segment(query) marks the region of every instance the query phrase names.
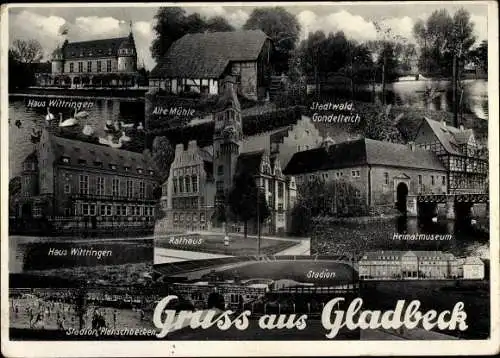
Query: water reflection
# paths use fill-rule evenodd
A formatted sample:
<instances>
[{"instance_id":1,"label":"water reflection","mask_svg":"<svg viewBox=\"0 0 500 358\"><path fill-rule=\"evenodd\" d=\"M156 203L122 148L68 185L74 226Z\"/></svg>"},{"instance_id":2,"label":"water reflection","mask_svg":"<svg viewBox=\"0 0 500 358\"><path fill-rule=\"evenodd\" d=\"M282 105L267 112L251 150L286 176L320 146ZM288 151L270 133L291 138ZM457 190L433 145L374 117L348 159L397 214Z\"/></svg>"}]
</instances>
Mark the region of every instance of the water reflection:
<instances>
[{"instance_id":1,"label":"water reflection","mask_svg":"<svg viewBox=\"0 0 500 358\"><path fill-rule=\"evenodd\" d=\"M47 111L46 107L36 108L27 107L24 99L19 98L13 99L12 97L9 102L9 179L20 175L22 162L26 156L30 154L34 149L34 147L30 140L32 131L41 129L45 122L45 118ZM82 123L93 127L96 136L104 136L104 123L108 120L115 120L137 124L144 121L144 103L136 102L128 102L116 100L95 99L91 101L95 104L91 109L86 109L90 114L88 118ZM59 109L51 109L57 119L60 111L65 120L73 114L71 109ZM67 100L76 101L81 101L83 100L72 98ZM17 120L20 120L20 127L16 126Z\"/></svg>"}]
</instances>

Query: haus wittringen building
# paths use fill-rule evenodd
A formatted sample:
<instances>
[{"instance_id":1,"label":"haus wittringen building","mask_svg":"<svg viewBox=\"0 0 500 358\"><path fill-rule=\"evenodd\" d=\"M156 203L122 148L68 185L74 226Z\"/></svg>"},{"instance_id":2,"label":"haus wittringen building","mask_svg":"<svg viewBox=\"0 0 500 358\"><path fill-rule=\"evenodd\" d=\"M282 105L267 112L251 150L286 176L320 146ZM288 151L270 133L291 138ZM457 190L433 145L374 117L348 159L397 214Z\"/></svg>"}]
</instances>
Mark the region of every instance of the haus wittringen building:
<instances>
[{"instance_id":1,"label":"haus wittringen building","mask_svg":"<svg viewBox=\"0 0 500 358\"><path fill-rule=\"evenodd\" d=\"M271 41L265 33L260 30L250 30L248 31L216 32L192 34L186 34L172 44L165 55L151 72L149 83L151 88L160 88L174 94L190 92L211 95L216 95L223 92L223 79L229 75L234 76L236 80L238 93L247 98L254 99L265 97L269 86L271 65L270 61Z\"/></svg>"},{"instance_id":2,"label":"haus wittringen building","mask_svg":"<svg viewBox=\"0 0 500 358\"><path fill-rule=\"evenodd\" d=\"M16 217L28 223L37 219L59 220L77 218L88 222L88 228L97 228L105 222L121 222L124 228L128 226L140 226L147 223L154 225L155 208L157 201L154 197L154 190L158 185L154 167L150 159L142 154L101 145L64 138L51 134L48 130L44 130L35 149L23 162L20 197L16 201Z\"/></svg>"}]
</instances>

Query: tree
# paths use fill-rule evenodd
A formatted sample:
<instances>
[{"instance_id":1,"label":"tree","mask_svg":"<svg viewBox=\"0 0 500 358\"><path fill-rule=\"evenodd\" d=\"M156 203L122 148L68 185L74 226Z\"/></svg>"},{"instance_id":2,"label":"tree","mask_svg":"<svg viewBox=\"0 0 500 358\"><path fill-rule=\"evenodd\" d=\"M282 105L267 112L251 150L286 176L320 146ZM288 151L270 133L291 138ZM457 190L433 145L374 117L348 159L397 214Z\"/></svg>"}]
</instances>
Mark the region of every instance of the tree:
<instances>
[{"instance_id":1,"label":"tree","mask_svg":"<svg viewBox=\"0 0 500 358\"><path fill-rule=\"evenodd\" d=\"M470 51L468 56L471 61L477 66L481 67L485 72L487 72L488 66L488 42L485 40L481 42L481 43L478 47Z\"/></svg>"},{"instance_id":2,"label":"tree","mask_svg":"<svg viewBox=\"0 0 500 358\"><path fill-rule=\"evenodd\" d=\"M15 60L21 63L27 64L40 62L43 56L43 50L41 44L36 40L23 40L15 39L9 51Z\"/></svg>"},{"instance_id":3,"label":"tree","mask_svg":"<svg viewBox=\"0 0 500 358\"><path fill-rule=\"evenodd\" d=\"M316 218L321 217L360 216L367 215L369 211L364 199L358 190L348 182L335 180L328 182L323 181L318 176L313 179L298 186L298 192L297 202L292 211L292 232L296 235L309 235L314 227L313 223Z\"/></svg>"},{"instance_id":4,"label":"tree","mask_svg":"<svg viewBox=\"0 0 500 358\"><path fill-rule=\"evenodd\" d=\"M463 9L458 10L452 18L446 9L435 10L426 21L420 20L415 23L413 30L415 37L420 48L419 68L426 73L437 74L445 76L451 76L453 67L453 58L460 60L468 53L475 41L474 32L474 25L471 21L469 13Z\"/></svg>"},{"instance_id":5,"label":"tree","mask_svg":"<svg viewBox=\"0 0 500 358\"><path fill-rule=\"evenodd\" d=\"M168 179L170 168L175 156L174 150L169 140L165 137L157 137L153 140L152 151L152 159L159 173L159 178L162 183Z\"/></svg>"},{"instance_id":6,"label":"tree","mask_svg":"<svg viewBox=\"0 0 500 358\"><path fill-rule=\"evenodd\" d=\"M234 29L224 18L217 16L207 19L201 16L197 13L187 15L184 9L177 7L161 7L155 16L156 23L153 29L156 34L156 38L154 39L150 48L153 58L157 61L163 57L172 43L189 33L200 33L206 31L212 32L217 31L233 31Z\"/></svg>"},{"instance_id":7,"label":"tree","mask_svg":"<svg viewBox=\"0 0 500 358\"><path fill-rule=\"evenodd\" d=\"M226 19L220 16L216 16L207 20L206 23L205 27L207 31L212 32L228 32L236 30L233 26L228 23Z\"/></svg>"},{"instance_id":8,"label":"tree","mask_svg":"<svg viewBox=\"0 0 500 358\"><path fill-rule=\"evenodd\" d=\"M301 28L300 24L294 15L290 13L283 7L268 7L264 8L255 8L246 22L243 26L243 29L250 30L260 29L270 37L274 45L273 60L276 72L280 73L288 71L288 60L299 39Z\"/></svg>"},{"instance_id":9,"label":"tree","mask_svg":"<svg viewBox=\"0 0 500 358\"><path fill-rule=\"evenodd\" d=\"M264 194L257 186L253 177L247 172L242 172L234 177L233 186L230 191L228 197L228 203L231 213L238 219L244 223L244 236L247 237L248 227L248 220L258 220L261 225L271 214Z\"/></svg>"}]
</instances>

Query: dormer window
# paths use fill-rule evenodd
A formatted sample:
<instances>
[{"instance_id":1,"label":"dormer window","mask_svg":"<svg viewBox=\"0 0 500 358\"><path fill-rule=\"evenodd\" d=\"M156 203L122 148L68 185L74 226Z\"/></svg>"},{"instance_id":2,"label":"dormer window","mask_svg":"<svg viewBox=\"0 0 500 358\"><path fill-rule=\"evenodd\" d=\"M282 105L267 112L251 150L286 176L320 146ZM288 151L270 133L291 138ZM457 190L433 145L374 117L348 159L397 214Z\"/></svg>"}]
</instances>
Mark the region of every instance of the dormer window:
<instances>
[{"instance_id":1,"label":"dormer window","mask_svg":"<svg viewBox=\"0 0 500 358\"><path fill-rule=\"evenodd\" d=\"M109 164L110 169L115 170L116 170L116 165L114 164Z\"/></svg>"},{"instance_id":2,"label":"dormer window","mask_svg":"<svg viewBox=\"0 0 500 358\"><path fill-rule=\"evenodd\" d=\"M62 157L62 162L65 163L70 163L70 158L68 157Z\"/></svg>"},{"instance_id":3,"label":"dormer window","mask_svg":"<svg viewBox=\"0 0 500 358\"><path fill-rule=\"evenodd\" d=\"M154 171L152 170L150 170L149 173L150 175L154 175Z\"/></svg>"},{"instance_id":4,"label":"dormer window","mask_svg":"<svg viewBox=\"0 0 500 358\"><path fill-rule=\"evenodd\" d=\"M141 174L143 173L143 169L142 168L138 168L137 171L140 175Z\"/></svg>"}]
</instances>

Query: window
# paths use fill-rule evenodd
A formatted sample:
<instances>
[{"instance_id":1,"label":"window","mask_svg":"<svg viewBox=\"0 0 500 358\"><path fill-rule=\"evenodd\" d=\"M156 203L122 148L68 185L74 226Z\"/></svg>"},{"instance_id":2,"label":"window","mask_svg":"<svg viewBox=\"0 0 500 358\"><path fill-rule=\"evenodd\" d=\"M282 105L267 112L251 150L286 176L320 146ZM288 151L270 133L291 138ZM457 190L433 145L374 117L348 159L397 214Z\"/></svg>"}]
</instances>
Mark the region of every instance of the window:
<instances>
[{"instance_id":1,"label":"window","mask_svg":"<svg viewBox=\"0 0 500 358\"><path fill-rule=\"evenodd\" d=\"M62 162L65 163L69 163L70 161L69 157L62 157Z\"/></svg>"},{"instance_id":2,"label":"window","mask_svg":"<svg viewBox=\"0 0 500 358\"><path fill-rule=\"evenodd\" d=\"M115 178L112 181L112 194L114 197L118 197L119 196L120 180L121 179Z\"/></svg>"},{"instance_id":3,"label":"window","mask_svg":"<svg viewBox=\"0 0 500 358\"><path fill-rule=\"evenodd\" d=\"M190 178L191 177L187 176L183 179L185 179L186 192L188 193L191 192L191 187L190 183L191 184Z\"/></svg>"},{"instance_id":4,"label":"window","mask_svg":"<svg viewBox=\"0 0 500 358\"><path fill-rule=\"evenodd\" d=\"M106 210L106 216L112 216L112 207L111 205L107 205L105 206Z\"/></svg>"},{"instance_id":5,"label":"window","mask_svg":"<svg viewBox=\"0 0 500 358\"><path fill-rule=\"evenodd\" d=\"M224 190L224 182L222 181L217 181L216 184L216 191L219 192L223 192Z\"/></svg>"},{"instance_id":6,"label":"window","mask_svg":"<svg viewBox=\"0 0 500 358\"><path fill-rule=\"evenodd\" d=\"M74 63L70 63L69 66L69 72L74 72Z\"/></svg>"},{"instance_id":7,"label":"window","mask_svg":"<svg viewBox=\"0 0 500 358\"><path fill-rule=\"evenodd\" d=\"M360 171L358 170L355 170L351 171L352 178L353 177L360 177Z\"/></svg>"},{"instance_id":8,"label":"window","mask_svg":"<svg viewBox=\"0 0 500 358\"><path fill-rule=\"evenodd\" d=\"M279 203L278 206L278 211L283 211L284 210L284 206L283 203Z\"/></svg>"},{"instance_id":9,"label":"window","mask_svg":"<svg viewBox=\"0 0 500 358\"><path fill-rule=\"evenodd\" d=\"M281 199L283 198L284 194L284 184L283 182L279 182L278 185L278 198Z\"/></svg>"},{"instance_id":10,"label":"window","mask_svg":"<svg viewBox=\"0 0 500 358\"><path fill-rule=\"evenodd\" d=\"M97 72L101 72L101 61L98 60L96 64L97 66Z\"/></svg>"},{"instance_id":11,"label":"window","mask_svg":"<svg viewBox=\"0 0 500 358\"><path fill-rule=\"evenodd\" d=\"M70 194L71 192L71 185L69 184L64 184L64 193L66 194Z\"/></svg>"},{"instance_id":12,"label":"window","mask_svg":"<svg viewBox=\"0 0 500 358\"><path fill-rule=\"evenodd\" d=\"M131 180L127 180L126 185L126 190L128 199L129 198L133 197L133 181Z\"/></svg>"},{"instance_id":13,"label":"window","mask_svg":"<svg viewBox=\"0 0 500 358\"><path fill-rule=\"evenodd\" d=\"M145 197L145 185L144 181L141 181L139 184L139 195L141 199L144 199Z\"/></svg>"},{"instance_id":14,"label":"window","mask_svg":"<svg viewBox=\"0 0 500 358\"><path fill-rule=\"evenodd\" d=\"M183 177L179 177L178 179L179 189L179 193L183 193L184 191L184 182Z\"/></svg>"},{"instance_id":15,"label":"window","mask_svg":"<svg viewBox=\"0 0 500 358\"><path fill-rule=\"evenodd\" d=\"M88 61L87 64L87 72L92 72L92 61Z\"/></svg>"},{"instance_id":16,"label":"window","mask_svg":"<svg viewBox=\"0 0 500 358\"><path fill-rule=\"evenodd\" d=\"M193 175L192 178L192 188L193 192L198 192L198 177L195 175Z\"/></svg>"},{"instance_id":17,"label":"window","mask_svg":"<svg viewBox=\"0 0 500 358\"><path fill-rule=\"evenodd\" d=\"M79 73L83 72L83 62L78 62L78 72L81 72Z\"/></svg>"},{"instance_id":18,"label":"window","mask_svg":"<svg viewBox=\"0 0 500 358\"><path fill-rule=\"evenodd\" d=\"M89 212L90 216L95 216L96 214L96 204L90 204L89 207Z\"/></svg>"},{"instance_id":19,"label":"window","mask_svg":"<svg viewBox=\"0 0 500 358\"><path fill-rule=\"evenodd\" d=\"M339 178L343 176L343 172L337 172L336 175L337 178Z\"/></svg>"},{"instance_id":20,"label":"window","mask_svg":"<svg viewBox=\"0 0 500 358\"><path fill-rule=\"evenodd\" d=\"M97 177L96 194L96 195L101 196L105 194L105 178L103 177Z\"/></svg>"},{"instance_id":21,"label":"window","mask_svg":"<svg viewBox=\"0 0 500 358\"><path fill-rule=\"evenodd\" d=\"M388 185L389 183L389 174L388 172L384 172L384 181L385 185Z\"/></svg>"},{"instance_id":22,"label":"window","mask_svg":"<svg viewBox=\"0 0 500 358\"><path fill-rule=\"evenodd\" d=\"M421 185L422 185L422 175L418 175L418 184Z\"/></svg>"},{"instance_id":23,"label":"window","mask_svg":"<svg viewBox=\"0 0 500 358\"><path fill-rule=\"evenodd\" d=\"M222 176L224 173L224 169L223 165L219 165L217 168L217 174L218 176Z\"/></svg>"},{"instance_id":24,"label":"window","mask_svg":"<svg viewBox=\"0 0 500 358\"><path fill-rule=\"evenodd\" d=\"M80 175L79 178L79 193L82 194L89 194L89 179L88 175Z\"/></svg>"},{"instance_id":25,"label":"window","mask_svg":"<svg viewBox=\"0 0 500 358\"><path fill-rule=\"evenodd\" d=\"M431 176L431 185L435 185L435 180L434 176Z\"/></svg>"},{"instance_id":26,"label":"window","mask_svg":"<svg viewBox=\"0 0 500 358\"><path fill-rule=\"evenodd\" d=\"M106 72L110 72L112 71L112 67L111 67L112 65L111 60L107 60L106 65Z\"/></svg>"},{"instance_id":27,"label":"window","mask_svg":"<svg viewBox=\"0 0 500 358\"><path fill-rule=\"evenodd\" d=\"M89 204L84 203L82 204L81 205L81 211L83 216L89 216Z\"/></svg>"},{"instance_id":28,"label":"window","mask_svg":"<svg viewBox=\"0 0 500 358\"><path fill-rule=\"evenodd\" d=\"M446 176L442 176L442 185L446 185Z\"/></svg>"},{"instance_id":29,"label":"window","mask_svg":"<svg viewBox=\"0 0 500 358\"><path fill-rule=\"evenodd\" d=\"M177 192L177 178L173 178L173 193L176 194Z\"/></svg>"}]
</instances>

